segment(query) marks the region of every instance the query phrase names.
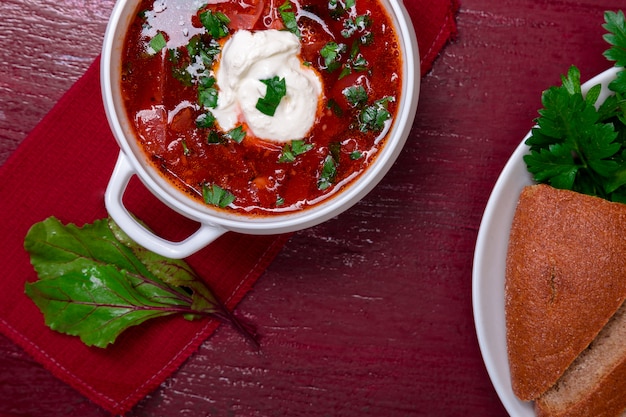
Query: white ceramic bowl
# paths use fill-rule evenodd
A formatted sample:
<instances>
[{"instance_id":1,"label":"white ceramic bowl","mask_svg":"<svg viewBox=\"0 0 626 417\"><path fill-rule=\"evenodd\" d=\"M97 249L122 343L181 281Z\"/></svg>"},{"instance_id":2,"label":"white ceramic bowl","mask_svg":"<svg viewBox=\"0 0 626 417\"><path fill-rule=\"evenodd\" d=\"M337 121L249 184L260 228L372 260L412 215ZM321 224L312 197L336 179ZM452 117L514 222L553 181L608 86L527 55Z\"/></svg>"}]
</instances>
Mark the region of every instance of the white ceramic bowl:
<instances>
[{"instance_id":1,"label":"white ceramic bowl","mask_svg":"<svg viewBox=\"0 0 626 417\"><path fill-rule=\"evenodd\" d=\"M202 204L192 199L165 180L147 161L134 136L133 130L124 110L120 92L121 54L126 29L134 16L138 0L119 0L113 10L105 35L101 59L101 81L104 106L113 133L121 149L118 160L105 195L105 204L110 215L130 237L143 246L157 253L174 258L186 257L205 246L227 231L232 231L249 234L275 234L294 231L313 226L329 219L346 210L361 199L382 179L396 159L405 143L413 122L417 106L420 81L419 53L414 30L409 16L401 1L393 0L381 0L387 9L395 24L403 54L403 83L398 112L386 144L379 152L373 164L354 182L335 196L318 205L296 213L258 217L225 213ZM147 188L165 204L183 215L200 223L199 229L186 239L179 242L168 241L150 232L138 223L123 205L122 198L129 181L135 174Z\"/></svg>"},{"instance_id":2,"label":"white ceramic bowl","mask_svg":"<svg viewBox=\"0 0 626 417\"><path fill-rule=\"evenodd\" d=\"M528 147L524 142L530 137L530 131L509 159L495 185L485 210L478 234L474 257L472 291L474 317L478 340L485 365L495 389L505 408L512 417L534 417L533 403L520 401L512 391L507 353L504 300L505 263L511 225L520 193L525 186L533 184L532 176L528 172L522 157L529 152ZM597 103L602 103L609 94L607 86L615 77L617 69L611 68L581 85L584 94L594 85L601 84L603 88Z\"/></svg>"}]
</instances>

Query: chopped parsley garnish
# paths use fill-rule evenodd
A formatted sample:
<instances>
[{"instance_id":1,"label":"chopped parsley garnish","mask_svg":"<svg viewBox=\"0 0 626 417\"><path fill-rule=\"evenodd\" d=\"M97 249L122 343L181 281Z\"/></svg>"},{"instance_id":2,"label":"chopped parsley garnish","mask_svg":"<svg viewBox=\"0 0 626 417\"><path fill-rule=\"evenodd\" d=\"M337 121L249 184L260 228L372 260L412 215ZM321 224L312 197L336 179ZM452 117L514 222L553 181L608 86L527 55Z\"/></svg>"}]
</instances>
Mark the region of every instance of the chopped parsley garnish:
<instances>
[{"instance_id":1,"label":"chopped parsley garnish","mask_svg":"<svg viewBox=\"0 0 626 417\"><path fill-rule=\"evenodd\" d=\"M357 107L362 105L367 102L368 97L367 93L365 89L362 85L355 85L347 88L343 90L343 94L347 100L353 107Z\"/></svg>"},{"instance_id":2,"label":"chopped parsley garnish","mask_svg":"<svg viewBox=\"0 0 626 417\"><path fill-rule=\"evenodd\" d=\"M286 94L286 85L285 78L279 78L277 75L272 78L263 80L259 80L267 86L265 96L260 98L257 102L256 107L262 113L269 116L274 116L277 108L281 100Z\"/></svg>"},{"instance_id":3,"label":"chopped parsley garnish","mask_svg":"<svg viewBox=\"0 0 626 417\"><path fill-rule=\"evenodd\" d=\"M204 41L201 36L197 35L192 37L190 41L187 45L187 49L189 56L194 57L199 57L202 63L207 67L211 66L214 61L216 56L218 56L221 50L219 44L213 38L208 42Z\"/></svg>"},{"instance_id":4,"label":"chopped parsley garnish","mask_svg":"<svg viewBox=\"0 0 626 417\"><path fill-rule=\"evenodd\" d=\"M350 159L354 160L358 160L358 159L362 158L363 155L361 151L354 151L350 153Z\"/></svg>"},{"instance_id":5,"label":"chopped parsley garnish","mask_svg":"<svg viewBox=\"0 0 626 417\"><path fill-rule=\"evenodd\" d=\"M286 0L278 9L282 20L284 25L287 30L294 34L299 38L301 38L301 33L297 23L295 12L291 11L292 10L292 6L289 0Z\"/></svg>"},{"instance_id":6,"label":"chopped parsley garnish","mask_svg":"<svg viewBox=\"0 0 626 417\"><path fill-rule=\"evenodd\" d=\"M224 142L223 139L219 133L215 130L210 130L207 136L207 144L212 145L216 144L220 144Z\"/></svg>"},{"instance_id":7,"label":"chopped parsley garnish","mask_svg":"<svg viewBox=\"0 0 626 417\"><path fill-rule=\"evenodd\" d=\"M348 50L344 43L329 42L322 47L320 54L324 61L324 65L327 71L332 72L341 67L340 79L350 74L354 71L359 72L368 71L369 63L360 52L360 47L364 45L369 45L373 43L373 33L369 30L373 23L370 15L366 14L354 16L354 12L347 13L347 9L351 9L356 5L355 0L342 2L341 0L329 0L328 7L332 17L337 20L342 20L343 28L340 34L346 39L353 39L349 55L345 57L344 53Z\"/></svg>"},{"instance_id":8,"label":"chopped parsley garnish","mask_svg":"<svg viewBox=\"0 0 626 417\"><path fill-rule=\"evenodd\" d=\"M282 152L277 162L285 163L289 163L295 161L296 157L314 148L314 144L307 143L303 140L294 140L284 145Z\"/></svg>"},{"instance_id":9,"label":"chopped parsley garnish","mask_svg":"<svg viewBox=\"0 0 626 417\"><path fill-rule=\"evenodd\" d=\"M391 115L387 109L388 103L395 100L392 96L387 96L378 100L377 100L371 105L364 107L359 114L358 118L359 122L359 131L366 132L372 130L377 131L382 130L386 121L391 118Z\"/></svg>"},{"instance_id":10,"label":"chopped parsley garnish","mask_svg":"<svg viewBox=\"0 0 626 417\"><path fill-rule=\"evenodd\" d=\"M240 125L236 127L225 133L225 135L227 138L232 140L238 143L241 143L244 139L246 135L246 131L244 130L242 125Z\"/></svg>"},{"instance_id":11,"label":"chopped parsley garnish","mask_svg":"<svg viewBox=\"0 0 626 417\"><path fill-rule=\"evenodd\" d=\"M366 33L366 30L371 27L372 21L370 15L358 15L354 19L350 18L344 20L343 24L344 28L341 33L344 38L348 38L352 36L358 32L362 33Z\"/></svg>"},{"instance_id":12,"label":"chopped parsley garnish","mask_svg":"<svg viewBox=\"0 0 626 417\"><path fill-rule=\"evenodd\" d=\"M207 77L200 77L198 84L198 100L199 104L207 108L216 108L218 99L218 90L214 86L216 81L214 77L211 76Z\"/></svg>"},{"instance_id":13,"label":"chopped parsley garnish","mask_svg":"<svg viewBox=\"0 0 626 417\"><path fill-rule=\"evenodd\" d=\"M347 50L347 46L343 43L329 42L324 45L320 51L320 55L324 60L324 66L328 72L332 72L340 68L342 68L339 78L341 79L353 71L360 72L368 71L369 63L362 55L360 49L361 41L354 41L349 54L345 59L343 55Z\"/></svg>"},{"instance_id":14,"label":"chopped parsley garnish","mask_svg":"<svg viewBox=\"0 0 626 417\"><path fill-rule=\"evenodd\" d=\"M373 33L369 31L366 32L365 32L359 37L359 41L361 45L370 45L372 44L374 40Z\"/></svg>"},{"instance_id":15,"label":"chopped parsley garnish","mask_svg":"<svg viewBox=\"0 0 626 417\"><path fill-rule=\"evenodd\" d=\"M173 77L181 82L184 87L190 87L199 82L199 78L208 77L216 57L220 54L220 45L213 39L207 40L205 35L195 35L190 40L186 47L168 50L168 58L171 64L172 72Z\"/></svg>"},{"instance_id":16,"label":"chopped parsley garnish","mask_svg":"<svg viewBox=\"0 0 626 417\"><path fill-rule=\"evenodd\" d=\"M356 71L359 72L367 71L369 65L368 61L364 58L360 51L360 46L355 42L353 46L349 62L346 64Z\"/></svg>"},{"instance_id":17,"label":"chopped parsley garnish","mask_svg":"<svg viewBox=\"0 0 626 417\"><path fill-rule=\"evenodd\" d=\"M202 192L203 198L206 204L214 205L221 208L225 208L235 200L235 197L230 191L226 190L215 184L206 184L206 183L202 185Z\"/></svg>"},{"instance_id":18,"label":"chopped parsley garnish","mask_svg":"<svg viewBox=\"0 0 626 417\"><path fill-rule=\"evenodd\" d=\"M203 129L210 128L214 126L215 121L215 117L211 112L207 112L200 115L196 118L195 122L197 127Z\"/></svg>"},{"instance_id":19,"label":"chopped parsley garnish","mask_svg":"<svg viewBox=\"0 0 626 417\"><path fill-rule=\"evenodd\" d=\"M343 116L343 110L339 104L338 105L337 101L332 98L329 98L327 102L327 108L329 108L336 116L341 117Z\"/></svg>"},{"instance_id":20,"label":"chopped parsley garnish","mask_svg":"<svg viewBox=\"0 0 626 417\"><path fill-rule=\"evenodd\" d=\"M592 86L584 97L581 90L580 71L576 66L571 66L566 75L561 76L561 85L551 87L542 93L542 107L530 136L525 142L529 147L529 154L524 156L524 160L535 181L549 184L556 188L567 189L619 202L626 203L626 71L622 68L608 87L612 94L599 106L597 102L601 89L601 85ZM603 26L608 32L603 38L612 46L603 53L608 60L615 61L615 67L626 66L626 23L623 12L606 11L604 17L606 22Z\"/></svg>"},{"instance_id":21,"label":"chopped parsley garnish","mask_svg":"<svg viewBox=\"0 0 626 417\"><path fill-rule=\"evenodd\" d=\"M338 79L340 79L352 73L353 70L357 72L361 72L368 71L369 62L363 57L360 51L360 43L355 41L352 46L350 55L342 67L342 71Z\"/></svg>"},{"instance_id":22,"label":"chopped parsley garnish","mask_svg":"<svg viewBox=\"0 0 626 417\"><path fill-rule=\"evenodd\" d=\"M341 144L338 142L331 142L328 147L329 153L324 160L317 184L318 190L324 190L330 187L335 182L337 174L337 169L339 164L341 149Z\"/></svg>"},{"instance_id":23,"label":"chopped parsley garnish","mask_svg":"<svg viewBox=\"0 0 626 417\"><path fill-rule=\"evenodd\" d=\"M348 9L350 9L355 6L356 0L344 0L346 1L338 0L328 0L328 9L333 19L339 19L341 16L346 14Z\"/></svg>"},{"instance_id":24,"label":"chopped parsley garnish","mask_svg":"<svg viewBox=\"0 0 626 417\"><path fill-rule=\"evenodd\" d=\"M199 18L201 22L213 39L219 39L225 37L229 33L228 24L230 23L230 19L222 12L213 12L210 10L200 13Z\"/></svg>"},{"instance_id":25,"label":"chopped parsley garnish","mask_svg":"<svg viewBox=\"0 0 626 417\"><path fill-rule=\"evenodd\" d=\"M224 144L231 140L237 143L241 143L245 139L246 135L246 131L244 130L242 124L232 129L227 132L223 133L215 129L209 130L207 137L206 143L210 145L220 144ZM209 112L208 114L212 116Z\"/></svg>"},{"instance_id":26,"label":"chopped parsley garnish","mask_svg":"<svg viewBox=\"0 0 626 417\"><path fill-rule=\"evenodd\" d=\"M347 51L346 45L342 43L338 44L335 42L329 42L324 45L320 51L321 55L324 60L324 64L327 70L331 72L340 67L341 63L340 62L341 54Z\"/></svg>"},{"instance_id":27,"label":"chopped parsley garnish","mask_svg":"<svg viewBox=\"0 0 626 417\"><path fill-rule=\"evenodd\" d=\"M337 172L337 162L332 155L328 155L324 160L321 172L317 184L318 189L324 190L330 187L333 183L335 179Z\"/></svg>"},{"instance_id":28,"label":"chopped parsley garnish","mask_svg":"<svg viewBox=\"0 0 626 417\"><path fill-rule=\"evenodd\" d=\"M189 156L191 153L191 151L188 146L186 141L184 139L181 141L181 145L183 149L183 153L185 156Z\"/></svg>"},{"instance_id":29,"label":"chopped parsley garnish","mask_svg":"<svg viewBox=\"0 0 626 417\"><path fill-rule=\"evenodd\" d=\"M173 77L179 81L183 85L188 87L193 85L191 73L187 71L188 61L182 59L180 50L176 49L168 49L168 58L172 65L172 73Z\"/></svg>"},{"instance_id":30,"label":"chopped parsley garnish","mask_svg":"<svg viewBox=\"0 0 626 417\"><path fill-rule=\"evenodd\" d=\"M153 54L155 54L159 52L166 47L167 42L163 34L164 33L158 32L149 42L149 47L154 51Z\"/></svg>"}]
</instances>

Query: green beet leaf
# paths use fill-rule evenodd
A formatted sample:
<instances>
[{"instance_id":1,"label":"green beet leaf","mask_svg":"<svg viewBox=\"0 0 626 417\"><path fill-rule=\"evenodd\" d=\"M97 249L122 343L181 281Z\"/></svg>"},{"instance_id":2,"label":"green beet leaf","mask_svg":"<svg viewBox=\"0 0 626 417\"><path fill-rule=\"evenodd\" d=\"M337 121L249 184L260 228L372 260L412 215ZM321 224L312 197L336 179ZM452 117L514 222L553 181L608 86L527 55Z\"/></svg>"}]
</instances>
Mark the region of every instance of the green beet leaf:
<instances>
[{"instance_id":1,"label":"green beet leaf","mask_svg":"<svg viewBox=\"0 0 626 417\"><path fill-rule=\"evenodd\" d=\"M39 277L38 281L26 283L25 292L41 310L46 324L53 330L79 337L88 346L105 347L114 342L124 330L153 318L176 314L181 314L188 319L210 316L229 323L257 345L256 340L250 328L239 321L226 309L206 284L185 261L169 259L149 251L134 242L110 219L103 219L81 227L72 224L64 225L56 218L51 217L34 225L27 234L24 245L30 255L32 264Z\"/></svg>"},{"instance_id":2,"label":"green beet leaf","mask_svg":"<svg viewBox=\"0 0 626 417\"><path fill-rule=\"evenodd\" d=\"M109 219L109 226L117 240L130 249L133 253L148 269L153 275L169 285L186 289L191 292L191 306L193 310L216 315L222 317L227 317L229 314L223 305L204 282L189 265L188 263L183 260L172 259L164 257L153 252L136 243L111 219Z\"/></svg>"},{"instance_id":3,"label":"green beet leaf","mask_svg":"<svg viewBox=\"0 0 626 417\"><path fill-rule=\"evenodd\" d=\"M73 271L61 276L26 284L26 293L35 303L43 313L46 325L56 331L79 337L86 345L104 348L115 340L127 328L140 324L149 319L188 310L188 306L182 300L178 303L174 302L167 291L111 266L100 266L80 272ZM142 293L135 290L135 286L151 287Z\"/></svg>"}]
</instances>

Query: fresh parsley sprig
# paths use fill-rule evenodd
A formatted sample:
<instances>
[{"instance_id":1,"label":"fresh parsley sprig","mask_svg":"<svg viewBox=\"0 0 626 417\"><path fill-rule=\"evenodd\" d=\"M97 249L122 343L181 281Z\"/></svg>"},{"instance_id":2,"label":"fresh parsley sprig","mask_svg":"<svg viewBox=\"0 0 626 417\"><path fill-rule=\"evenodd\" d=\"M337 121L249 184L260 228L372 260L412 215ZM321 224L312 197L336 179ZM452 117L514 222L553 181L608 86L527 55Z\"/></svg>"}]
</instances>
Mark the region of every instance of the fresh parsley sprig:
<instances>
[{"instance_id":1,"label":"fresh parsley sprig","mask_svg":"<svg viewBox=\"0 0 626 417\"><path fill-rule=\"evenodd\" d=\"M592 86L586 94L582 95L579 69L572 65L566 74L561 77L562 85L551 87L542 94L542 107L530 136L525 142L531 151L523 158L535 181L549 184L557 188L567 189L615 201L626 202L626 74L624 70L619 71L615 80L607 86L612 93L602 104L597 102L601 89L600 85ZM605 23L603 27L610 32L603 37L612 46L603 54L620 68L626 64L626 22L622 11L605 13Z\"/></svg>"},{"instance_id":2,"label":"fresh parsley sprig","mask_svg":"<svg viewBox=\"0 0 626 417\"><path fill-rule=\"evenodd\" d=\"M540 117L535 120L537 124L526 143L530 148L530 154L524 157L528 170L533 174L535 181L548 183L557 188L568 189L613 200L611 196L621 185L617 179L623 159L622 145L616 140L618 136L612 116L614 112L607 108L613 101L596 108L596 103L600 86L594 86L585 97L581 92L580 73L577 67L571 66L567 75L562 77L562 86L549 88L542 95L543 108L539 111Z\"/></svg>"}]
</instances>

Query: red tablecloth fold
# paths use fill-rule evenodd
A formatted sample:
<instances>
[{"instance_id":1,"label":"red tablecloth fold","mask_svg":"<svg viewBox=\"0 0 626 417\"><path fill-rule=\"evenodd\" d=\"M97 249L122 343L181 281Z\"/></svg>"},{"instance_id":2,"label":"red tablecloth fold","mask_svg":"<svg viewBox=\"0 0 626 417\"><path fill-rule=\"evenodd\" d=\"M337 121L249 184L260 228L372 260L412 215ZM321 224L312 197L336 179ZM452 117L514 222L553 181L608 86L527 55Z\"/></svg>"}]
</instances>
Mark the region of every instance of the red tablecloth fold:
<instances>
[{"instance_id":1,"label":"red tablecloth fold","mask_svg":"<svg viewBox=\"0 0 626 417\"><path fill-rule=\"evenodd\" d=\"M166 379L219 326L215 320L190 321L179 318L156 319L124 332L115 344L106 349L87 348L79 339L54 332L45 327L40 310L24 295L24 282L36 279L23 245L24 236L33 224L53 215L65 223L83 224L107 216L103 203L103 195L119 150L109 130L101 100L97 59L85 74L63 97L0 169L0 235L3 241L0 259L4 271L0 294L0 330L57 376L97 404L114 413L123 414ZM231 310L237 305L286 242L288 235L268 236L249 236L228 232L208 247L188 259L193 268L209 282L216 293ZM454 15L459 6L455 1L405 0L414 20L422 59L421 73L425 74L442 47L456 32ZM158 202L134 179L126 194L130 209L159 233L174 240L185 237L196 227L194 223L175 214ZM251 348L242 337L241 349Z\"/></svg>"}]
</instances>

